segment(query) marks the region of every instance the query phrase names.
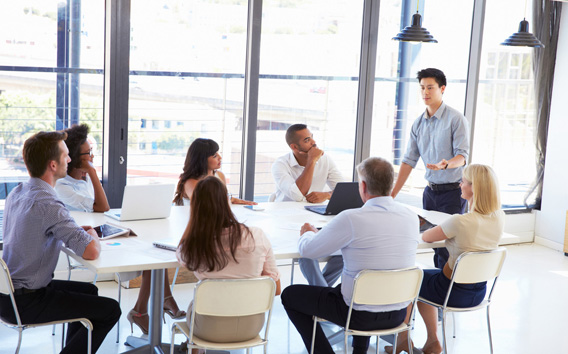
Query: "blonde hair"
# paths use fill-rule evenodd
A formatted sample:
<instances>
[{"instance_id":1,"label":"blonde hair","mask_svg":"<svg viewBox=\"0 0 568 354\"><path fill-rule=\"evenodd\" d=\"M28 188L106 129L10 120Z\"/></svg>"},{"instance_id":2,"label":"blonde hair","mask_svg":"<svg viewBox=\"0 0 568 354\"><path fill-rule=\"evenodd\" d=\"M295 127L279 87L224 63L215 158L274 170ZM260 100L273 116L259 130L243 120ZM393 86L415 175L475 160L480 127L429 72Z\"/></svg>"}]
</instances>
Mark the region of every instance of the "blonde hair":
<instances>
[{"instance_id":1,"label":"blonde hair","mask_svg":"<svg viewBox=\"0 0 568 354\"><path fill-rule=\"evenodd\" d=\"M501 209L499 186L496 175L492 168L488 166L479 164L473 164L466 167L463 173L463 177L472 184L472 189L473 193L471 209L475 212L485 215L492 213L497 210Z\"/></svg>"}]
</instances>

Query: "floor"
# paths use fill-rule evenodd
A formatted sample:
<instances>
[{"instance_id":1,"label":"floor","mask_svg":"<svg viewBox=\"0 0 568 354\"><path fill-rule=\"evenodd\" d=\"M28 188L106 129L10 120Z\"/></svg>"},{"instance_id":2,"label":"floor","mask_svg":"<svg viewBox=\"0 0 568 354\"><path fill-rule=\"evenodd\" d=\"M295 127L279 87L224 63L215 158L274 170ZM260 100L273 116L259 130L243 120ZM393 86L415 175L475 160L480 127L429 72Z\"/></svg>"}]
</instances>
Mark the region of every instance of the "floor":
<instances>
[{"instance_id":1,"label":"floor","mask_svg":"<svg viewBox=\"0 0 568 354\"><path fill-rule=\"evenodd\" d=\"M494 353L568 353L568 339L565 322L568 317L568 305L565 301L568 293L568 258L560 252L535 244L508 246L508 256L494 296L494 302L491 312ZM475 353L489 353L485 317L483 312L456 315L457 338L449 340L449 352L464 354ZM268 351L272 353L305 353L300 337L288 320L279 300L276 300L270 332ZM60 328L55 336L51 336L51 326L25 331L21 353L39 353L46 354L60 352ZM130 326L124 315L120 319L121 337L120 343L116 344L116 329L111 330L98 353L121 353L129 349L124 343L125 339L130 333ZM17 342L17 332L0 325L0 353L13 353ZM174 294L180 307L187 307L192 297L193 285L188 284L175 285ZM122 289L122 307L123 315L130 310L135 301L137 294L137 289ZM425 341L425 327L418 316L413 336L414 342L420 348ZM116 282L98 282L100 293L105 296L116 297ZM282 265L281 269L283 287L288 285L290 277L290 267ZM431 252L417 255L417 261L426 265L431 264ZM168 324L164 325L163 336L164 342L169 342L170 336L171 319L167 318ZM303 280L298 268L296 268L296 282L300 284ZM340 353L343 349L342 342L333 347ZM379 346L381 353L387 343L381 339ZM369 352L376 352L373 339ZM134 334L140 334L139 328L134 327ZM261 349L255 349L252 353L261 353Z\"/></svg>"}]
</instances>

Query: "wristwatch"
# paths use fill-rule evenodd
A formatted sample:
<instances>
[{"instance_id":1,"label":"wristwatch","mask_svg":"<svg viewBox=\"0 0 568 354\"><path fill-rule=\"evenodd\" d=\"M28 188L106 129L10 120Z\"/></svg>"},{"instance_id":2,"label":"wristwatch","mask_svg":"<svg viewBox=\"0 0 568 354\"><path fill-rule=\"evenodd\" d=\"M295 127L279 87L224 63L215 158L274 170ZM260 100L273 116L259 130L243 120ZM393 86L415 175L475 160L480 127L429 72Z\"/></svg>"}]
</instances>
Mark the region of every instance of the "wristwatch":
<instances>
[{"instance_id":1,"label":"wristwatch","mask_svg":"<svg viewBox=\"0 0 568 354\"><path fill-rule=\"evenodd\" d=\"M449 165L449 163L447 163L445 167L444 166L443 170L447 170L447 169Z\"/></svg>"}]
</instances>

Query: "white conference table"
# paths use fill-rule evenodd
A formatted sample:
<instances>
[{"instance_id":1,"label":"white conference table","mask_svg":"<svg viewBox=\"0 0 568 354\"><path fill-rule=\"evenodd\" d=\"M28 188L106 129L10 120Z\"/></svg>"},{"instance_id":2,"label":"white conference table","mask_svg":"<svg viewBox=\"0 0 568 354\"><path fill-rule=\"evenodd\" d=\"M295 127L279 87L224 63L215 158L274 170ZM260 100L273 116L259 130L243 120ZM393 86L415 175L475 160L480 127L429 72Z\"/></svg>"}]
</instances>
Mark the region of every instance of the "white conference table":
<instances>
[{"instance_id":1,"label":"white conference table","mask_svg":"<svg viewBox=\"0 0 568 354\"><path fill-rule=\"evenodd\" d=\"M116 224L132 229L138 236L112 238L101 242L101 253L99 258L91 261L85 260L67 248L63 251L97 274L146 270L152 270L151 293L149 307L150 327L147 341L128 353L161 353L163 291L164 285L164 269L178 267L178 263L174 252L154 247L152 242L168 238L181 238L189 219L189 206L174 206L168 219L160 219L119 222L100 213L71 212L71 215L79 225L97 226L106 223ZM294 259L300 257L297 246L301 226L307 221L319 228L325 225L334 217L321 215L305 210L304 206L309 203L289 202L261 203L263 211L253 211L241 205L233 205L232 209L238 220L246 225L259 227L266 233L271 242L276 259ZM407 206L434 224L438 224L449 217L448 214ZM422 249L444 247L444 242L427 243L420 242L417 248ZM505 233L502 244L514 243L516 236ZM140 338L129 336L126 342L135 346L140 345Z\"/></svg>"}]
</instances>

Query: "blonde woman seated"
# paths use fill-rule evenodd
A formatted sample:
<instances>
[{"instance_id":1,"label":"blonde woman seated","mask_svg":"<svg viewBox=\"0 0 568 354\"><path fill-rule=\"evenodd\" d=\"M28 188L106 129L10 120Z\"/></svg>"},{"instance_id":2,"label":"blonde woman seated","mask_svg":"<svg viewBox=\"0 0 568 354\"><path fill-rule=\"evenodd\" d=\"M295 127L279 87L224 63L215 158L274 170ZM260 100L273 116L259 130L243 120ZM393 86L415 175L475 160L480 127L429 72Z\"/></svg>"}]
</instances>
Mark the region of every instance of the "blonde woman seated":
<instances>
[{"instance_id":1,"label":"blonde woman seated","mask_svg":"<svg viewBox=\"0 0 568 354\"><path fill-rule=\"evenodd\" d=\"M269 240L261 229L254 227L248 227L238 222L230 208L224 183L218 178L210 176L199 181L195 186L191 200L189 223L183 235L178 248L178 260L194 273L198 279L219 278L250 278L265 275L272 277L277 282L277 295L280 294L280 276ZM264 324L264 314L240 317L222 317L196 316L194 334L203 339L215 342L228 342L249 340L258 335ZM190 326L191 304L186 317Z\"/></svg>"},{"instance_id":2,"label":"blonde woman seated","mask_svg":"<svg viewBox=\"0 0 568 354\"><path fill-rule=\"evenodd\" d=\"M192 194L196 184L202 179L209 176L213 176L219 179L226 187L226 180L225 176L219 169L221 166L222 157L219 151L219 146L214 140L201 138L197 138L192 143L188 149L184 165L183 172L180 177L173 202L176 205L187 205ZM245 204L252 205L257 203L250 201L242 200L231 196L230 200L232 204Z\"/></svg>"},{"instance_id":3,"label":"blonde woman seated","mask_svg":"<svg viewBox=\"0 0 568 354\"><path fill-rule=\"evenodd\" d=\"M496 249L503 233L504 223L504 213L501 208L498 183L495 173L489 166L477 164L469 165L464 171L461 185L462 197L468 201L469 213L461 215L457 214L435 227L424 232L422 238L425 242L432 242L445 240L445 245L449 252L449 258L443 269L424 269L424 277L420 292L420 296L426 299L440 304L444 302L449 286L454 266L457 259L462 253L470 251L480 251ZM486 291L486 282L474 284L454 284L447 306L454 307L469 307L478 305L484 299ZM425 323L427 331L427 339L422 351L426 354L438 354L442 352L442 346L437 337L437 309L424 303L418 302L418 309ZM407 344L407 332L403 332L398 337L397 351L408 351ZM392 354L392 347L386 347L386 351Z\"/></svg>"}]
</instances>

